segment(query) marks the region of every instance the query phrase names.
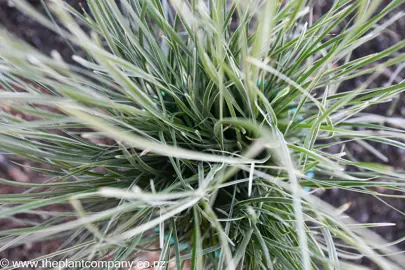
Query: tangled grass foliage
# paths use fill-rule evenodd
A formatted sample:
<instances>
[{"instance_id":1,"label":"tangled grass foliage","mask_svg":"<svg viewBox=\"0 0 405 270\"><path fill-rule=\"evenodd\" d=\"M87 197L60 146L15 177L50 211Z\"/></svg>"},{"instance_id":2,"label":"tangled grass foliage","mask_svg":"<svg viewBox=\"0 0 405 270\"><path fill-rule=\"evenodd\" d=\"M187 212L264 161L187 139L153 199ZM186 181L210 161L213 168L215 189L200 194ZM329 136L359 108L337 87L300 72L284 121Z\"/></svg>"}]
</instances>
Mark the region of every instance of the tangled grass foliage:
<instances>
[{"instance_id":1,"label":"tangled grass foliage","mask_svg":"<svg viewBox=\"0 0 405 270\"><path fill-rule=\"evenodd\" d=\"M39 13L25 1L15 0L15 6L60 35L75 49L74 64L64 61L55 50L49 57L0 29L0 101L16 111L35 118L27 122L4 109L0 110L0 150L35 161L36 170L49 176L44 183L24 183L1 179L2 184L27 187L25 193L0 195L2 218L16 219L19 213L46 214L51 217L42 223L33 224L23 220L25 227L0 232L2 250L30 242L63 239L64 243L57 251L37 259L88 259L131 260L141 251L160 250L160 258L178 269L187 261L192 269L361 269L352 262L367 256L383 269L401 269L405 261L393 243L387 243L367 228L375 224L358 224L344 214L345 206L336 210L307 190L337 188L384 197L373 188L378 187L400 191L405 175L387 165L359 162L344 153L345 142L358 142L378 158L387 161L372 145L385 144L405 149L404 119L369 115L361 111L372 105L390 101L405 89L405 82L372 89L370 84L382 70L405 61L404 40L383 51L356 59L350 57L354 49L375 38L404 14L400 11L389 19L381 21L389 12L394 12L403 1L390 1L383 9L376 12L382 1L366 0L336 0L328 12L315 20L312 1L242 0L236 1L170 0L87 0L90 12L79 12L60 0L47 2L53 17ZM343 82L361 76L368 78L355 90L340 87ZM54 212L50 206L71 203L72 211ZM338 155L327 151L330 146L339 146L342 150Z\"/></svg>"}]
</instances>

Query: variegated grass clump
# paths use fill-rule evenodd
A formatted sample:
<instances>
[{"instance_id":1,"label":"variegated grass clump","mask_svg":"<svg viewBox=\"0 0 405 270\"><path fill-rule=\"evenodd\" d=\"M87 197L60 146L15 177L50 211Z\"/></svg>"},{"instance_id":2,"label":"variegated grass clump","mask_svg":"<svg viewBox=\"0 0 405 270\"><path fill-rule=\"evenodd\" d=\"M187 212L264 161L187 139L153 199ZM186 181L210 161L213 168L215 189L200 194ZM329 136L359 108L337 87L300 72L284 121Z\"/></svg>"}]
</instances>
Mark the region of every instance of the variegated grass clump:
<instances>
[{"instance_id":1,"label":"variegated grass clump","mask_svg":"<svg viewBox=\"0 0 405 270\"><path fill-rule=\"evenodd\" d=\"M0 33L0 101L14 110L36 118L31 121L25 121L0 108L0 149L34 161L38 171L48 175L44 183L23 183L2 179L1 184L25 186L28 190L20 194L1 195L0 217L13 218L17 213L46 214L51 217L42 223L0 232L3 249L30 242L61 238L65 241L58 251L39 258L79 260L88 259L133 260L139 251L155 251L157 242L160 259L181 270L186 261L194 269L358 269L353 261L367 256L383 269L400 269L405 260L395 247L368 230L373 224L358 224L343 214L347 206L335 209L314 195L313 189L339 188L382 197L372 188L379 187L400 191L405 176L386 165L359 162L344 154L344 143L357 142L379 158L385 159L369 142L404 148L404 119L375 116L361 112L372 105L389 101L405 89L405 82L378 88L368 87L381 71L404 61L404 40L383 51L357 59L351 57L352 51L378 36L404 14L400 12L381 23L381 19L398 8L402 1L392 1L377 13L381 1L357 1L337 0L326 14L315 20L312 1L286 1L120 0L87 0L90 11L84 15L61 1L51 1L48 5L53 15L48 17L39 13L24 1L16 0L14 5L65 38L75 51L75 64L66 63L56 51L47 56L10 36L3 28ZM363 84L354 89L341 89L339 84L360 76L368 76ZM68 203L73 206L71 212L53 212L49 206ZM327 148L338 145L342 150L339 154L329 153Z\"/></svg>"}]
</instances>

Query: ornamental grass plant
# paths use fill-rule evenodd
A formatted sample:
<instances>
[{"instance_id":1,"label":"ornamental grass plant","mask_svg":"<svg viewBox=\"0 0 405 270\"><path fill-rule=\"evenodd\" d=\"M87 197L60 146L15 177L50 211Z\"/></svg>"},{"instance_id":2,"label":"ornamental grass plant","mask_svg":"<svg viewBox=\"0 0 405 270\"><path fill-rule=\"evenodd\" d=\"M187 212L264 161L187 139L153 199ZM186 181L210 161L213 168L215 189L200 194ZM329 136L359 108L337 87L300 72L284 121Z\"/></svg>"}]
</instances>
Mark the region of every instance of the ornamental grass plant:
<instances>
[{"instance_id":1,"label":"ornamental grass plant","mask_svg":"<svg viewBox=\"0 0 405 270\"><path fill-rule=\"evenodd\" d=\"M47 215L48 219L39 223L23 220L25 227L0 231L1 250L32 242L63 239L63 243L56 252L37 258L55 260L133 260L141 252L159 251L161 261L168 262L159 269L182 269L187 263L190 269L364 269L355 262L365 256L382 269L403 269L405 258L394 245L404 239L389 243L369 229L374 226L388 226L393 224L360 224L344 214L347 207L334 208L316 196L315 191L335 188L378 197L383 201L385 194L378 192L379 187L402 193L405 174L391 167L375 146L383 144L405 149L404 119L372 115L363 111L376 104L389 102L405 90L405 81L371 89L370 84L386 68L393 67L405 61L403 40L385 50L359 58L352 58L352 52L381 34L404 14L398 7L404 1L336 0L328 11L319 18L313 17L313 1L246 0L119 0L87 0L88 10L78 11L61 0L46 1L49 14L40 13L24 0L15 0L16 7L64 38L74 51L73 62L62 58L56 50L48 56L0 29L0 148L3 154L14 154L33 161L33 169L43 174L45 180L40 183L24 183L0 178L0 184L26 187L24 193L0 195L0 218L18 219L18 214ZM345 143L357 142L382 161L378 163L361 162L345 152ZM362 84L352 89L342 87L344 82L361 76L365 78ZM61 204L71 205L70 211L54 212L50 207ZM29 122L4 109L5 104L14 111L32 117ZM341 151L335 154L328 150L337 145Z\"/></svg>"}]
</instances>

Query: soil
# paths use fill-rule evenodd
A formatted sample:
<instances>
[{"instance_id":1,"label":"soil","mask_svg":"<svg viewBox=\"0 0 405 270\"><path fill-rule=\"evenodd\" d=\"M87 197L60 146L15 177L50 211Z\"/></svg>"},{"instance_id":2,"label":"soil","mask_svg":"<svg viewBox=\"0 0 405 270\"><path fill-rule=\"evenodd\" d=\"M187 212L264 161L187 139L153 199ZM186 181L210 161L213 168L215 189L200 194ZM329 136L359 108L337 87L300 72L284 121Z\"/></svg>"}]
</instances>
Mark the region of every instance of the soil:
<instances>
[{"instance_id":1,"label":"soil","mask_svg":"<svg viewBox=\"0 0 405 270\"><path fill-rule=\"evenodd\" d=\"M396 227L381 227L374 230L389 241L405 237L405 215L399 211L405 212L405 204L403 200L388 198L384 200L390 207L371 196L334 189L318 192L321 198L335 206L340 206L351 201L351 207L345 212L360 222L365 223L391 222L396 223ZM0 24L14 35L24 40L41 51L48 54L53 50L57 50L66 61L71 61L72 51L60 36L45 28L7 4L7 1L0 0ZM405 38L405 17L390 26L389 30L372 41L365 44L353 52L353 59L372 53L380 51ZM0 178L4 178L19 181L29 181L40 182L44 180L42 175L16 165L10 161L27 162L14 157L5 156L0 153ZM33 244L0 252L0 258L4 257L14 260L27 260L52 251L60 244L56 240L42 244ZM405 150L383 145L373 145L390 160L386 163L400 170L405 170ZM356 143L346 144L345 151L351 154L360 161L375 162L381 162L372 154ZM388 68L372 83L371 87L377 87L385 85L395 71L396 67ZM405 118L405 97L403 93L398 99L391 116ZM315 16L325 13L330 7L331 0L319 0L314 9ZM386 103L367 109L368 112L387 115L393 103ZM364 78L358 78L344 83L341 87L341 91L353 89L364 82ZM7 186L0 185L0 194L15 193L21 190ZM17 225L0 219L0 231ZM78 9L83 0L66 0ZM40 0L31 1L40 11L44 12ZM397 77L397 82L405 79L405 68ZM364 259L362 263L377 269L374 265ZM405 250L405 241L398 244L400 250ZM390 193L384 189L378 192ZM400 9L405 10L405 4Z\"/></svg>"}]
</instances>

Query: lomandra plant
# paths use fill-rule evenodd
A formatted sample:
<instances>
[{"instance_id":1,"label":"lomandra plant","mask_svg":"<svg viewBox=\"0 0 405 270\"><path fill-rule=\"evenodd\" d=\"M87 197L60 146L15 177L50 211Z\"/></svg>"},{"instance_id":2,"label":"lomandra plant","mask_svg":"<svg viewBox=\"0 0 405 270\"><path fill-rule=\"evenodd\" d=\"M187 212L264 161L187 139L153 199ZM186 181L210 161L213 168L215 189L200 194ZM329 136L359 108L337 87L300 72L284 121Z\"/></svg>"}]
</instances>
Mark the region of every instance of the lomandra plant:
<instances>
[{"instance_id":1,"label":"lomandra plant","mask_svg":"<svg viewBox=\"0 0 405 270\"><path fill-rule=\"evenodd\" d=\"M388 165L360 162L345 153L345 143L359 143L378 159L387 159L374 146L382 144L405 149L404 120L363 113L369 106L390 101L405 89L405 82L372 89L370 85L384 69L405 61L404 40L385 50L356 59L350 56L354 50L382 33L403 14L398 8L402 1L393 0L380 9L381 1L357 0L337 0L323 16L316 18L313 13L314 2L308 1L230 1L88 0L89 11L80 13L62 1L46 1L51 12L44 16L24 1L18 0L13 3L22 11L61 35L75 51L74 64L64 60L55 50L49 57L0 29L0 107L0 150L34 161L34 169L46 175L42 183L25 183L1 179L1 184L27 187L25 193L1 195L0 217L13 219L18 214L47 215L48 219L41 224L22 219L24 227L1 231L1 250L32 242L62 239L63 243L56 252L35 259L129 261L138 258L140 252L159 251L161 268L226 269L364 269L354 263L365 256L384 269L402 269L405 261L394 243L387 243L369 229L376 224L359 224L345 215L346 205L336 209L317 197L313 191L334 188L355 191L385 199L376 186L400 192L405 176ZM363 84L355 88L341 87L342 82L362 76ZM52 205L71 204L71 211L54 212ZM15 116L15 112L30 116L33 120L27 121ZM338 153L329 151L332 145L342 150Z\"/></svg>"}]
</instances>

